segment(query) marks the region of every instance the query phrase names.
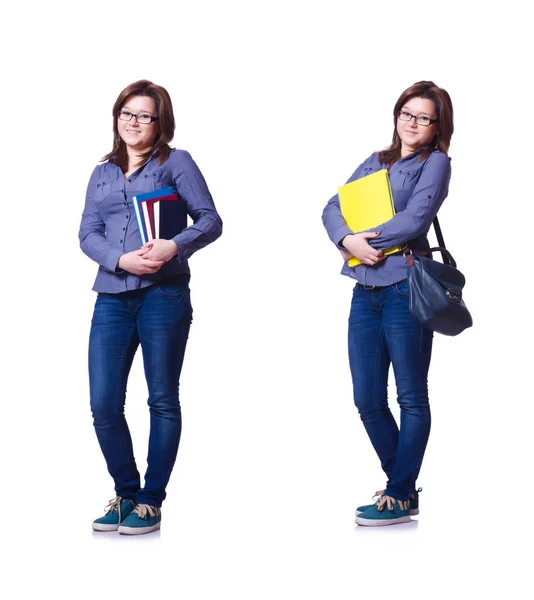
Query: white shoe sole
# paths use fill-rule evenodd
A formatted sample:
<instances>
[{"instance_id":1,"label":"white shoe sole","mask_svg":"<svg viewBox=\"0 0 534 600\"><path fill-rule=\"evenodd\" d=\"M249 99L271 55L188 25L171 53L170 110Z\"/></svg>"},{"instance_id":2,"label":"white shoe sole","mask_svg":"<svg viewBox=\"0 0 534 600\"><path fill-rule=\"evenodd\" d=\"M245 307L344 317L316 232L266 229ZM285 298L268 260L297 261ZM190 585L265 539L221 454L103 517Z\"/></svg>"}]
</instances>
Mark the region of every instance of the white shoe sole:
<instances>
[{"instance_id":1,"label":"white shoe sole","mask_svg":"<svg viewBox=\"0 0 534 600\"><path fill-rule=\"evenodd\" d=\"M117 531L119 527L118 523L117 525L111 524L107 524L93 523L91 528L95 531L109 532L110 531Z\"/></svg>"},{"instance_id":2,"label":"white shoe sole","mask_svg":"<svg viewBox=\"0 0 534 600\"><path fill-rule=\"evenodd\" d=\"M355 519L356 524L364 526L383 526L409 522L411 520L409 515L392 519L365 519L357 516Z\"/></svg>"},{"instance_id":3,"label":"white shoe sole","mask_svg":"<svg viewBox=\"0 0 534 600\"><path fill-rule=\"evenodd\" d=\"M119 526L118 529L119 534L128 535L137 535L149 533L156 530L160 528L160 523L158 523L152 526L138 528L136 527L129 527Z\"/></svg>"},{"instance_id":4,"label":"white shoe sole","mask_svg":"<svg viewBox=\"0 0 534 600\"><path fill-rule=\"evenodd\" d=\"M419 514L419 509L411 509L410 512L410 516L415 516ZM355 515L356 517L361 514L363 514L363 512L361 511L356 511Z\"/></svg>"}]
</instances>

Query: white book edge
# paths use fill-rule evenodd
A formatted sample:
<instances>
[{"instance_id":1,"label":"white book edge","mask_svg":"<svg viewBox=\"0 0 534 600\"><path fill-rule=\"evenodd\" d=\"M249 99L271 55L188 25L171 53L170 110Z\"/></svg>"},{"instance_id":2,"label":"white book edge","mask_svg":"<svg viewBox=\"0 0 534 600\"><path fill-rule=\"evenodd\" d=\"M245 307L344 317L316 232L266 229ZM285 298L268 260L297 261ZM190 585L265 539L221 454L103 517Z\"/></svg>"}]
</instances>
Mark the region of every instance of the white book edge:
<instances>
[{"instance_id":1,"label":"white book edge","mask_svg":"<svg viewBox=\"0 0 534 600\"><path fill-rule=\"evenodd\" d=\"M147 241L150 241L154 239L153 232L152 232L150 220L147 206L147 202L142 202L142 207L144 218L144 220L147 232Z\"/></svg>"},{"instance_id":2,"label":"white book edge","mask_svg":"<svg viewBox=\"0 0 534 600\"><path fill-rule=\"evenodd\" d=\"M159 236L160 230L160 202L159 200L155 202L154 203L154 212L155 234L155 239L159 239L160 235Z\"/></svg>"},{"instance_id":3,"label":"white book edge","mask_svg":"<svg viewBox=\"0 0 534 600\"><path fill-rule=\"evenodd\" d=\"M143 246L147 241L144 234L144 229L143 229L141 217L139 209L137 197L133 197L133 202L134 208L136 215L138 226L140 233L140 234Z\"/></svg>"}]
</instances>

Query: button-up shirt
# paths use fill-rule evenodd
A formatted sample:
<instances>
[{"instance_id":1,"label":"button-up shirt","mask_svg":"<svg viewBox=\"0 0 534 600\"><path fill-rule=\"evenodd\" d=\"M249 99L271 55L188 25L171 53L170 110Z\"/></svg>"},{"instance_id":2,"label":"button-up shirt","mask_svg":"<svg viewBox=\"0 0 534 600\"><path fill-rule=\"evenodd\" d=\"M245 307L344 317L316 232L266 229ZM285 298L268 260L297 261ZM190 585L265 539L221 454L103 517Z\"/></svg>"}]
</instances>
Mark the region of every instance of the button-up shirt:
<instances>
[{"instance_id":1,"label":"button-up shirt","mask_svg":"<svg viewBox=\"0 0 534 600\"><path fill-rule=\"evenodd\" d=\"M450 157L438 151L432 152L424 161L419 160L421 150L395 162L389 172L391 186L396 212L392 219L367 231L380 231L380 236L367 240L373 248L385 250L406 244L415 254L429 248L427 233L440 207L447 195L451 172ZM352 268L345 262L341 273L352 278L365 285L387 286L407 278L407 264L401 252L389 256L372 266L361 264ZM345 236L354 233L347 225L341 213L338 195L334 195L328 202L323 212L323 223L331 240L338 248L343 249L341 242ZM359 166L346 183L348 183L387 167L378 160L378 153L374 153Z\"/></svg>"},{"instance_id":2,"label":"button-up shirt","mask_svg":"<svg viewBox=\"0 0 534 600\"><path fill-rule=\"evenodd\" d=\"M153 156L143 165L126 179L119 165L109 161L96 167L89 181L79 234L80 245L84 253L100 265L93 289L98 292L115 293L146 287L165 277L189 272L188 259L193 253L217 239L222 234L222 223L202 174L188 152L174 148L165 162L161 166ZM179 251L174 258L164 264L157 273L138 276L119 269L118 261L123 254L137 250L143 245L132 201L133 196L172 186L182 202L186 202L187 212L193 223L173 238Z\"/></svg>"}]
</instances>

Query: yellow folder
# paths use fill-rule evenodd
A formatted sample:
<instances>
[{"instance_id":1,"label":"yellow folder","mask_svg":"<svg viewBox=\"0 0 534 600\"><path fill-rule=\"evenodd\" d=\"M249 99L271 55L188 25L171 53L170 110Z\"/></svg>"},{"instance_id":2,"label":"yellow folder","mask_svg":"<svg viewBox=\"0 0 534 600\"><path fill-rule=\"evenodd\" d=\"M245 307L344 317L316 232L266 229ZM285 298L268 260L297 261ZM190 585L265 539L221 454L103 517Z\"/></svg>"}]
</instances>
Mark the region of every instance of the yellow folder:
<instances>
[{"instance_id":1,"label":"yellow folder","mask_svg":"<svg viewBox=\"0 0 534 600\"><path fill-rule=\"evenodd\" d=\"M338 193L341 211L349 228L356 232L361 232L377 226L391 219L396 214L387 169L383 169L340 187ZM362 262L354 256L348 262L349 267L358 266ZM387 255L403 250L399 245L383 252Z\"/></svg>"}]
</instances>

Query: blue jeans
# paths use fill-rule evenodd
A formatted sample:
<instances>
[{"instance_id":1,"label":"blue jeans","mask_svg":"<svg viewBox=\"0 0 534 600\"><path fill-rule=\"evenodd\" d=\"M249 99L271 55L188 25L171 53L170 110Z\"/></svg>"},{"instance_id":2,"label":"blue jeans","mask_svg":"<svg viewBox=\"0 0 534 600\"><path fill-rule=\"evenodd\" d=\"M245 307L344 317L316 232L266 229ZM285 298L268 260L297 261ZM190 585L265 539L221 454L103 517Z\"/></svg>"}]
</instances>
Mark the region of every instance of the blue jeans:
<instances>
[{"instance_id":1,"label":"blue jeans","mask_svg":"<svg viewBox=\"0 0 534 600\"><path fill-rule=\"evenodd\" d=\"M428 396L427 378L431 355L433 332L425 328L410 314L407 279L397 284L371 289L357 283L354 289L349 322L348 342L350 366L353 380L354 400L363 423L387 477L386 494L399 500L408 500L410 494L415 488L429 436L431 420ZM400 429L389 408L387 398L387 383L390 364L392 364L397 388L397 399L400 406Z\"/></svg>"},{"instance_id":2,"label":"blue jeans","mask_svg":"<svg viewBox=\"0 0 534 600\"><path fill-rule=\"evenodd\" d=\"M90 334L89 349L90 400L96 433L118 496L160 507L166 495L165 491L176 459L181 431L181 414L178 389L180 376L192 315L188 283L189 275L183 275L143 289L114 294L99 294L96 301ZM142 349L144 368L149 394L150 432L146 474L142 488L134 457L131 438L124 414L127 381L134 356L140 343Z\"/></svg>"}]
</instances>

